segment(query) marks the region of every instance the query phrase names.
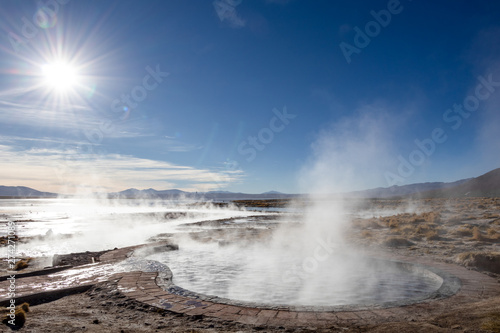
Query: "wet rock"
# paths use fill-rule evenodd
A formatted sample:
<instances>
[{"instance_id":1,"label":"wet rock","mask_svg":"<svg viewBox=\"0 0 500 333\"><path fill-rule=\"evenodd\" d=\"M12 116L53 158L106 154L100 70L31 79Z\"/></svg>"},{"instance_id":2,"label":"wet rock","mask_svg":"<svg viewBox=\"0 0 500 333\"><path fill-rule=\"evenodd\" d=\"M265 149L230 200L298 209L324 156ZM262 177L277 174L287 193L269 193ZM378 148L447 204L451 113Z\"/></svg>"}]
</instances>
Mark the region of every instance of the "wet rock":
<instances>
[{"instance_id":1,"label":"wet rock","mask_svg":"<svg viewBox=\"0 0 500 333\"><path fill-rule=\"evenodd\" d=\"M164 216L165 219L177 219L182 217L186 217L187 216L187 212L166 212Z\"/></svg>"},{"instance_id":2,"label":"wet rock","mask_svg":"<svg viewBox=\"0 0 500 333\"><path fill-rule=\"evenodd\" d=\"M168 244L165 246L168 251L179 250L179 246L176 244Z\"/></svg>"},{"instance_id":3,"label":"wet rock","mask_svg":"<svg viewBox=\"0 0 500 333\"><path fill-rule=\"evenodd\" d=\"M65 254L63 255L55 254L52 259L52 266L58 266L69 265L76 266L88 264L93 263L100 260L98 258L103 254L107 252L107 251L90 252L88 250L87 252L77 253Z\"/></svg>"},{"instance_id":4,"label":"wet rock","mask_svg":"<svg viewBox=\"0 0 500 333\"><path fill-rule=\"evenodd\" d=\"M219 240L218 242L218 246L223 247L223 246L227 246L233 244L229 241L225 240Z\"/></svg>"}]
</instances>

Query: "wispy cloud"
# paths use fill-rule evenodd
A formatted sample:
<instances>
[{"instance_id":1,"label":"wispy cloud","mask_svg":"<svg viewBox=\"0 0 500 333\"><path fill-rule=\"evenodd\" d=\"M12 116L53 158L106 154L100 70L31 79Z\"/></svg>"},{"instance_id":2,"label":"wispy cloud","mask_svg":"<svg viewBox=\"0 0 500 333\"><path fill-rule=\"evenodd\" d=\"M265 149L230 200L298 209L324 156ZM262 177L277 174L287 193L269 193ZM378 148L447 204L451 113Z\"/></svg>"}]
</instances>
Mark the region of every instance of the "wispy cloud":
<instances>
[{"instance_id":1,"label":"wispy cloud","mask_svg":"<svg viewBox=\"0 0 500 333\"><path fill-rule=\"evenodd\" d=\"M127 155L115 154L107 154L96 157L84 154L72 149L34 148L22 150L9 145L0 145L0 158L3 162L0 167L0 177L4 185L21 185L33 187L41 190L68 193L75 192L82 188L107 191L119 191L130 187L143 188L153 187L159 189L177 188L181 189L203 191L218 189L230 183L239 181L244 176L241 170L229 171L222 169L202 169L179 165L163 161L140 158Z\"/></svg>"},{"instance_id":2,"label":"wispy cloud","mask_svg":"<svg viewBox=\"0 0 500 333\"><path fill-rule=\"evenodd\" d=\"M0 124L15 125L19 125L25 127L35 127L33 128L47 127L65 129L78 128L88 126L92 126L97 120L93 113L91 108L83 105L64 103L55 108L49 103L38 100L30 100L29 97L24 98L18 97L13 101L7 98L0 100L0 113L2 116L0 120Z\"/></svg>"},{"instance_id":3,"label":"wispy cloud","mask_svg":"<svg viewBox=\"0 0 500 333\"><path fill-rule=\"evenodd\" d=\"M153 136L149 137L144 137L144 139L139 141L134 139L134 147L141 149L142 148L147 149L154 152L158 154L164 154L172 152L189 152L199 150L203 148L203 145L190 143L182 141L175 137L165 136Z\"/></svg>"},{"instance_id":4,"label":"wispy cloud","mask_svg":"<svg viewBox=\"0 0 500 333\"><path fill-rule=\"evenodd\" d=\"M76 133L76 136L85 137L86 133L96 133L104 138L114 139L119 138L135 138L139 137L150 136L150 133L145 134L143 127L146 127L138 121L104 117L92 108L83 104L64 104L54 107L50 104L26 101L20 102L15 102L7 100L0 100L0 125L15 126L25 131L30 132L34 130L38 131L44 129L56 130L63 131L67 133Z\"/></svg>"},{"instance_id":5,"label":"wispy cloud","mask_svg":"<svg viewBox=\"0 0 500 333\"><path fill-rule=\"evenodd\" d=\"M203 146L192 144L185 143L175 140L166 140L166 150L170 152L188 152L196 150L199 150L203 148Z\"/></svg>"},{"instance_id":6,"label":"wispy cloud","mask_svg":"<svg viewBox=\"0 0 500 333\"><path fill-rule=\"evenodd\" d=\"M5 99L5 98L9 98L21 96L34 91L38 89L37 88L32 86L21 86L19 87L13 88L6 90L0 91L0 98Z\"/></svg>"},{"instance_id":7,"label":"wispy cloud","mask_svg":"<svg viewBox=\"0 0 500 333\"><path fill-rule=\"evenodd\" d=\"M4 143L25 142L31 142L50 143L59 144L63 143L67 143L67 140L52 138L45 137L35 138L30 137L12 136L8 136L0 135L0 141ZM76 145L79 142L75 142Z\"/></svg>"}]
</instances>

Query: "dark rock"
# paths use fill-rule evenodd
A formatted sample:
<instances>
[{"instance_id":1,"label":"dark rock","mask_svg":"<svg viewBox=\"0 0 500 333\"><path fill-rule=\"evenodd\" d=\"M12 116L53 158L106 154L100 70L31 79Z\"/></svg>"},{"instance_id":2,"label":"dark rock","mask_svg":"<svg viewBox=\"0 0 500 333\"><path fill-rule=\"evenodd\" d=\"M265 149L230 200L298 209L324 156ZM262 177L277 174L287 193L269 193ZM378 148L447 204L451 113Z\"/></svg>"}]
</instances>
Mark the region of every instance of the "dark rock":
<instances>
[{"instance_id":1,"label":"dark rock","mask_svg":"<svg viewBox=\"0 0 500 333\"><path fill-rule=\"evenodd\" d=\"M396 237L391 237L384 241L383 245L387 247L407 247L411 246L416 244L404 238Z\"/></svg>"}]
</instances>

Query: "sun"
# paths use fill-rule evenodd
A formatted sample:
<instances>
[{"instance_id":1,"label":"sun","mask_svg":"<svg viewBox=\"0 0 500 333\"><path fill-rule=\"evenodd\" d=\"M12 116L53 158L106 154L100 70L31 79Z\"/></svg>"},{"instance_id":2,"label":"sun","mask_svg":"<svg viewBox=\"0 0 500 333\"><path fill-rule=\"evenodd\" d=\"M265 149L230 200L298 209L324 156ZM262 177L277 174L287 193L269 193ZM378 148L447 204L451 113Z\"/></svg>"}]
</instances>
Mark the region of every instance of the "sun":
<instances>
[{"instance_id":1,"label":"sun","mask_svg":"<svg viewBox=\"0 0 500 333\"><path fill-rule=\"evenodd\" d=\"M49 88L61 93L66 92L72 89L77 85L78 81L78 74L76 68L70 64L62 61L57 62L49 63L42 66L42 75L44 82L47 86Z\"/></svg>"}]
</instances>

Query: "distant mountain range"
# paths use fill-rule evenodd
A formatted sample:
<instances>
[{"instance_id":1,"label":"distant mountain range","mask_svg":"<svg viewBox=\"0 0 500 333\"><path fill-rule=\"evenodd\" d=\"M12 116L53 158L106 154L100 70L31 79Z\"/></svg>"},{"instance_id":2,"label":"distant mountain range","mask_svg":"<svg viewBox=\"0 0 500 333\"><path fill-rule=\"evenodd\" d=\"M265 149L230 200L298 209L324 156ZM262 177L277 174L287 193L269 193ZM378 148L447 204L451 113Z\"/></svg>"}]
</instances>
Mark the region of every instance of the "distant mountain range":
<instances>
[{"instance_id":1,"label":"distant mountain range","mask_svg":"<svg viewBox=\"0 0 500 333\"><path fill-rule=\"evenodd\" d=\"M500 167L476 178L470 178L448 183L438 182L421 183L399 186L394 186L386 188L377 188L368 190L346 193L345 195L349 197L368 198L387 198L400 197L405 198L409 197L416 198L443 198L466 197L500 197Z\"/></svg>"},{"instance_id":2,"label":"distant mountain range","mask_svg":"<svg viewBox=\"0 0 500 333\"><path fill-rule=\"evenodd\" d=\"M132 188L119 192L111 193L107 196L111 198L159 198L166 199L179 198L196 199L219 200L233 200L256 199L275 199L296 197L296 194L286 194L275 191L271 191L259 194L252 194L236 192L224 191L194 192L188 192L176 189L166 190L160 191L153 189L140 190Z\"/></svg>"},{"instance_id":3,"label":"distant mountain range","mask_svg":"<svg viewBox=\"0 0 500 333\"><path fill-rule=\"evenodd\" d=\"M386 188L378 188L361 191L356 191L342 194L343 197L358 198L381 198L404 197L422 198L449 197L500 197L500 168L498 168L478 177L445 183L443 182L421 183L399 186L394 186ZM301 196L300 194L287 194L275 191L271 191L258 194L237 193L226 191L192 192L187 192L176 189L165 190L159 191L151 188L143 190L131 188L120 192L109 193L107 197L114 198L163 198L167 199L178 198L201 199L212 200L283 199ZM59 196L56 193L42 192L28 187L18 186L0 186L0 197L25 198L51 198Z\"/></svg>"},{"instance_id":4,"label":"distant mountain range","mask_svg":"<svg viewBox=\"0 0 500 333\"><path fill-rule=\"evenodd\" d=\"M435 182L419 183L407 185L399 186L394 186L386 188L378 188L360 191L350 192L343 195L356 198L380 198L401 197L414 196L414 195L427 193L431 191L440 191L446 189L451 189L457 186L467 182L474 178L470 178L466 179L448 183L440 182Z\"/></svg>"},{"instance_id":5,"label":"distant mountain range","mask_svg":"<svg viewBox=\"0 0 500 333\"><path fill-rule=\"evenodd\" d=\"M55 193L46 192L42 192L28 187L20 186L0 186L0 197L14 197L14 198L18 197L27 198L40 197L45 198L56 197L59 195Z\"/></svg>"},{"instance_id":6,"label":"distant mountain range","mask_svg":"<svg viewBox=\"0 0 500 333\"><path fill-rule=\"evenodd\" d=\"M496 197L500 197L500 168L498 168L480 176L459 184L450 188L445 188L437 189L425 192L419 193L420 196L428 198L429 197Z\"/></svg>"}]
</instances>

